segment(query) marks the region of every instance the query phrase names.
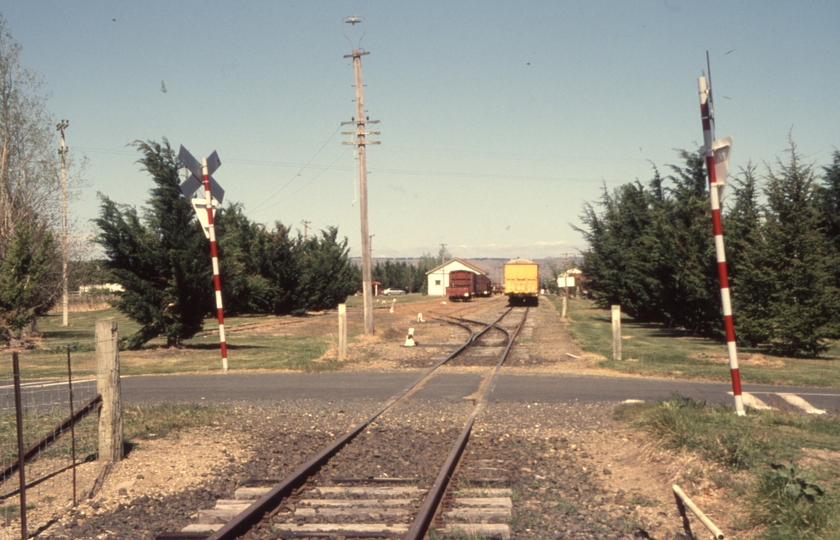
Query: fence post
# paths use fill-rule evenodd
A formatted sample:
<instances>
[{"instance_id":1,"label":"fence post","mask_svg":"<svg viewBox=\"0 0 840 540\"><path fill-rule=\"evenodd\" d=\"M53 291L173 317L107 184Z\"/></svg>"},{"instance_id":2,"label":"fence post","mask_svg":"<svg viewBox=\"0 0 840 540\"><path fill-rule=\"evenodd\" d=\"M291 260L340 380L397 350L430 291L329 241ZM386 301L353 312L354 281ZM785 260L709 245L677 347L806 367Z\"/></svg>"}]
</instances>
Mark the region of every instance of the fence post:
<instances>
[{"instance_id":1,"label":"fence post","mask_svg":"<svg viewBox=\"0 0 840 540\"><path fill-rule=\"evenodd\" d=\"M346 360L347 352L347 325L346 304L338 304L338 323L339 327L338 334L339 338L338 349L338 361L342 361Z\"/></svg>"},{"instance_id":2,"label":"fence post","mask_svg":"<svg viewBox=\"0 0 840 540\"><path fill-rule=\"evenodd\" d=\"M71 432L71 457L73 484L73 507L77 507L77 481L76 458L75 435L75 422L71 422L70 426ZM75 412L73 398L73 388L72 369L70 347L68 344L66 348L67 356L68 380L68 388L70 416L72 418Z\"/></svg>"},{"instance_id":3,"label":"fence post","mask_svg":"<svg viewBox=\"0 0 840 540\"><path fill-rule=\"evenodd\" d=\"M14 352L12 356L13 362L13 378L16 417L18 468L20 490L19 499L20 504L21 536L21 540L27 540L28 537L25 468L22 409L19 360L18 353Z\"/></svg>"},{"instance_id":4,"label":"fence post","mask_svg":"<svg viewBox=\"0 0 840 540\"><path fill-rule=\"evenodd\" d=\"M102 407L99 420L99 461L108 463L119 462L123 456L123 427L121 409L120 376L118 348L118 342L117 321L104 320L96 322L95 334L96 344L97 372L97 391L102 397Z\"/></svg>"},{"instance_id":5,"label":"fence post","mask_svg":"<svg viewBox=\"0 0 840 540\"><path fill-rule=\"evenodd\" d=\"M620 305L611 305L612 325L612 338L613 360L621 361L621 314Z\"/></svg>"}]
</instances>

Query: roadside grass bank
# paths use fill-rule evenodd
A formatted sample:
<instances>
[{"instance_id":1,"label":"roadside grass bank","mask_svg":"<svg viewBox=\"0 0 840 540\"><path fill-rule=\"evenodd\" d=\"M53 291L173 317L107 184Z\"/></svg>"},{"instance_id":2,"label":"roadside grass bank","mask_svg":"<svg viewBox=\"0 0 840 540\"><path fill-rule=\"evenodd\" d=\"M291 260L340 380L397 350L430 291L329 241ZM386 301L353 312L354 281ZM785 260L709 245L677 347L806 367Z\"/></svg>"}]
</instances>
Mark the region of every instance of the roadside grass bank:
<instances>
[{"instance_id":1,"label":"roadside grass bank","mask_svg":"<svg viewBox=\"0 0 840 540\"><path fill-rule=\"evenodd\" d=\"M730 408L675 396L660 403L623 405L614 413L617 419L643 431L658 446L667 450L698 455L708 467L693 466L676 481L680 486L696 490L715 488L729 490L734 509L738 509L736 523L739 531L750 531L767 540L840 538L840 418L802 415L771 411L749 411L745 417L736 416Z\"/></svg>"},{"instance_id":2,"label":"roadside grass bank","mask_svg":"<svg viewBox=\"0 0 840 540\"><path fill-rule=\"evenodd\" d=\"M122 415L124 428L124 441L136 444L136 441L164 438L172 435L176 436L179 430L198 427L221 425L230 414L229 408L219 405L179 404L173 403L155 404L123 407Z\"/></svg>"},{"instance_id":3,"label":"roadside grass bank","mask_svg":"<svg viewBox=\"0 0 840 540\"><path fill-rule=\"evenodd\" d=\"M272 332L249 331L251 326L256 329L269 325L294 325L306 318L266 316L245 316L225 318L226 341L231 361L230 368L235 370L286 369L304 371L327 371L339 369L341 365L327 353L335 346L337 335L276 335ZM62 314L50 314L37 320L42 336L35 349L20 352L21 364L25 377L66 377L66 352L70 350L74 377L90 376L96 374L95 341L95 325L98 320L117 320L120 337L129 335L139 330L139 325L113 308L103 310L72 313L69 327L61 327ZM181 348L166 348L165 338L155 338L136 351L120 351L121 374L128 375L220 371L222 366L216 319L206 319L205 330L185 342ZM348 337L351 341L355 336L351 333Z\"/></svg>"},{"instance_id":4,"label":"roadside grass bank","mask_svg":"<svg viewBox=\"0 0 840 540\"><path fill-rule=\"evenodd\" d=\"M635 322L630 316L622 315L622 361L612 361L612 343L611 312L597 308L591 300L575 299L569 301L570 333L584 351L605 357L597 364L601 367L621 372L644 375L725 381L730 380L727 348L724 342L692 335L685 331L664 328L660 325ZM742 380L748 383L824 387L840 387L840 350L834 342L831 348L823 357L815 359L790 358L770 356L757 349L739 348L739 364ZM562 297L549 297L558 312L562 309Z\"/></svg>"}]
</instances>

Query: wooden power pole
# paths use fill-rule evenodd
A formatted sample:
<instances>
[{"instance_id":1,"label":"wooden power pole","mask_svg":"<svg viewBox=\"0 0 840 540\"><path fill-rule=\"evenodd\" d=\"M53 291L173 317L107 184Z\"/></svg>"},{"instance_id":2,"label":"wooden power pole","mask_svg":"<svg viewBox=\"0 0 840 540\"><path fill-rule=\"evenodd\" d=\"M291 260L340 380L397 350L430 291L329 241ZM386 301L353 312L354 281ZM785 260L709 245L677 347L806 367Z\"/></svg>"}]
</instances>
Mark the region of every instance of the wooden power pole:
<instances>
[{"instance_id":1,"label":"wooden power pole","mask_svg":"<svg viewBox=\"0 0 840 540\"><path fill-rule=\"evenodd\" d=\"M61 158L62 182L62 312L63 314L62 323L63 328L69 326L69 308L67 272L68 258L67 208L66 164L66 158L67 148L65 144L65 129L69 127L69 120L61 120L56 127L57 131L60 131L61 147L59 151Z\"/></svg>"},{"instance_id":2,"label":"wooden power pole","mask_svg":"<svg viewBox=\"0 0 840 540\"><path fill-rule=\"evenodd\" d=\"M343 134L355 136L355 140L343 143L357 146L359 159L360 193L361 235L363 293L364 305L364 320L365 334L372 335L374 331L372 290L370 237L368 222L366 164L366 144L379 144L380 141L366 141L366 135L378 135L379 132L366 132L366 123L379 123L375 120L370 122L365 115L361 63L361 57L370 53L357 48L349 55L345 55L344 58L352 58L355 75L356 109L356 117L351 119L351 122L343 122L342 125L355 124L357 129L352 132L343 132ZM344 21L354 25L360 21L355 16Z\"/></svg>"}]
</instances>

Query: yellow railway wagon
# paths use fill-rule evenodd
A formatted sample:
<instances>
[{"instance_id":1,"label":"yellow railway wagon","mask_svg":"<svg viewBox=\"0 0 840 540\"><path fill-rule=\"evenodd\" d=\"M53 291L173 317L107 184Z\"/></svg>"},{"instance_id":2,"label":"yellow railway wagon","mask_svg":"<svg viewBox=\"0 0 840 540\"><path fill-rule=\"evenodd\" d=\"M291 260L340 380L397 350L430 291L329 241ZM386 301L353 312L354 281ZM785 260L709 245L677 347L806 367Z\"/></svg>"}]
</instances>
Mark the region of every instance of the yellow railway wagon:
<instances>
[{"instance_id":1,"label":"yellow railway wagon","mask_svg":"<svg viewBox=\"0 0 840 540\"><path fill-rule=\"evenodd\" d=\"M509 297L509 301L512 305L518 303L532 305L537 305L539 296L539 268L538 264L531 260L525 259L513 259L504 264L504 286L505 294Z\"/></svg>"}]
</instances>

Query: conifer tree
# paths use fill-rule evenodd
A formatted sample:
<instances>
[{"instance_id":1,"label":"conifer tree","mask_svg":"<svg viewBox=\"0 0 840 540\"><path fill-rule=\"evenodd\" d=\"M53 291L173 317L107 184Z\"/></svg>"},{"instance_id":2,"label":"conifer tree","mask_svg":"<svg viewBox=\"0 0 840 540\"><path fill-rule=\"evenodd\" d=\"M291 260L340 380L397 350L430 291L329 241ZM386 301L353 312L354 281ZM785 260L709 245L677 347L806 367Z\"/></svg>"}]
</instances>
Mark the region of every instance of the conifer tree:
<instances>
[{"instance_id":1,"label":"conifer tree","mask_svg":"<svg viewBox=\"0 0 840 540\"><path fill-rule=\"evenodd\" d=\"M11 338L19 338L22 330L33 322L36 316L42 314L53 305L53 299L44 296L44 284L48 281L56 259L57 249L51 233L43 227L38 227L30 222L25 221L17 224L5 255L0 263L0 341L6 342Z\"/></svg>"},{"instance_id":2,"label":"conifer tree","mask_svg":"<svg viewBox=\"0 0 840 540\"><path fill-rule=\"evenodd\" d=\"M299 313L305 310L314 310L333 309L361 287L361 277L357 267L350 261L346 237L342 241L338 241L338 228L329 226L327 229L307 239L298 238L295 251L299 272L299 282L295 294L295 309L292 313Z\"/></svg>"},{"instance_id":3,"label":"conifer tree","mask_svg":"<svg viewBox=\"0 0 840 540\"><path fill-rule=\"evenodd\" d=\"M767 324L771 330L769 345L772 353L793 356L815 356L827 349L826 340L838 336L838 316L840 312L840 296L834 282L834 270L837 260L822 227L818 206L816 177L811 165L803 163L792 140L789 149L790 157L787 163L777 162L777 170L769 170L765 192L767 199L766 224L764 232L770 257L766 257L766 265L773 274L775 286L770 295L771 311Z\"/></svg>"},{"instance_id":4,"label":"conifer tree","mask_svg":"<svg viewBox=\"0 0 840 540\"><path fill-rule=\"evenodd\" d=\"M818 207L820 212L822 224L825 234L832 246L835 256L840 256L840 150L835 150L832 157L833 161L831 165L825 168L821 186L818 191ZM835 273L834 282L835 286L840 287L840 267L835 267Z\"/></svg>"},{"instance_id":5,"label":"conifer tree","mask_svg":"<svg viewBox=\"0 0 840 540\"><path fill-rule=\"evenodd\" d=\"M118 204L102 195L100 217L94 221L100 230L95 240L103 247L107 256L107 266L116 280L125 290L115 303L116 308L142 325L140 330L125 341L126 348L136 349L157 336L164 336L168 346L177 346L201 330L204 317L212 312L213 302L212 275L209 262L209 248L193 210L180 191L179 171L182 166L165 138L163 143L135 141L134 145L143 155L138 161L151 176L155 184L141 219L136 209Z\"/></svg>"},{"instance_id":6,"label":"conifer tree","mask_svg":"<svg viewBox=\"0 0 840 540\"><path fill-rule=\"evenodd\" d=\"M674 185L669 190L671 205L669 213L672 234L666 240L671 244L667 250L668 286L663 292L664 310L669 326L685 328L699 334L710 335L722 328L719 285L716 267L716 257L714 248L711 215L707 188L708 184L702 155L683 150L678 152L684 162L683 166L671 165L673 174L668 177Z\"/></svg>"},{"instance_id":7,"label":"conifer tree","mask_svg":"<svg viewBox=\"0 0 840 540\"><path fill-rule=\"evenodd\" d=\"M775 278L768 266L772 255L769 251L762 227L763 212L759 203L759 189L756 167L750 162L732 179L729 187L732 191L733 203L726 214L724 224L726 233L727 257L736 335L737 339L754 347L767 342L771 335L770 310Z\"/></svg>"}]
</instances>

